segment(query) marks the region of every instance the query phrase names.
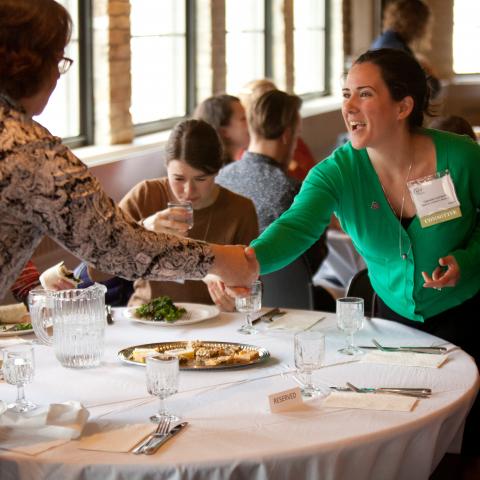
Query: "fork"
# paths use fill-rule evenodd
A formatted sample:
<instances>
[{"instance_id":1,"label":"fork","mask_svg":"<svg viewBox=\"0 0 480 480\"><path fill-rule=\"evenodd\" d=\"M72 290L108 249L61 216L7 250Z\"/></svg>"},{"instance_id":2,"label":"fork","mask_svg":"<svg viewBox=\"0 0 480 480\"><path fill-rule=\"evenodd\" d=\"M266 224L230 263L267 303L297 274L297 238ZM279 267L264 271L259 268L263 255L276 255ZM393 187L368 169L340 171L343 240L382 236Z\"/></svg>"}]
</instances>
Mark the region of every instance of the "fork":
<instances>
[{"instance_id":1,"label":"fork","mask_svg":"<svg viewBox=\"0 0 480 480\"><path fill-rule=\"evenodd\" d=\"M446 352L446 348L442 347L388 347L382 346L379 342L372 338L372 343L380 350L386 352L400 352L405 351L403 352L422 353L433 354L438 353L443 354Z\"/></svg>"},{"instance_id":2,"label":"fork","mask_svg":"<svg viewBox=\"0 0 480 480\"><path fill-rule=\"evenodd\" d=\"M159 422L155 431L151 434L139 445L132 451L135 454L139 454L143 453L145 449L150 443L153 439L162 436L166 435L169 430L170 424L171 421L169 417L162 417Z\"/></svg>"},{"instance_id":3,"label":"fork","mask_svg":"<svg viewBox=\"0 0 480 480\"><path fill-rule=\"evenodd\" d=\"M355 386L351 382L346 382L346 384L349 388L355 392L360 393L394 393L394 394L406 396L418 398L429 398L430 394L426 393L412 391L396 390L392 391L384 389L383 388L380 392L377 388L372 391L371 389L362 389Z\"/></svg>"}]
</instances>

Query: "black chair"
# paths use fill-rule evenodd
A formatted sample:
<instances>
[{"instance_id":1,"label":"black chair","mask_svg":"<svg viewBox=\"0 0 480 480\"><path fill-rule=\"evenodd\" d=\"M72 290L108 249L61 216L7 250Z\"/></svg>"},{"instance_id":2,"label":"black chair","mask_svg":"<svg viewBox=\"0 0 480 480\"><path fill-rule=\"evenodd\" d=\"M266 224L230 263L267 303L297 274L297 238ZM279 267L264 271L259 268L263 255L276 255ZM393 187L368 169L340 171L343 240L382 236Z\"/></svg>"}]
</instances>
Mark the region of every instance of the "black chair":
<instances>
[{"instance_id":1,"label":"black chair","mask_svg":"<svg viewBox=\"0 0 480 480\"><path fill-rule=\"evenodd\" d=\"M316 286L312 284L312 273L307 259L305 255L301 255L295 261L278 271L262 276L263 288L262 302L264 306L312 310L319 310L331 312L335 312L335 300L327 290L320 286Z\"/></svg>"},{"instance_id":2,"label":"black chair","mask_svg":"<svg viewBox=\"0 0 480 480\"><path fill-rule=\"evenodd\" d=\"M356 273L351 279L347 288L346 296L359 297L364 299L364 309L365 315L371 317L375 316L376 310L376 292L374 291L369 278L367 269L363 269Z\"/></svg>"}]
</instances>

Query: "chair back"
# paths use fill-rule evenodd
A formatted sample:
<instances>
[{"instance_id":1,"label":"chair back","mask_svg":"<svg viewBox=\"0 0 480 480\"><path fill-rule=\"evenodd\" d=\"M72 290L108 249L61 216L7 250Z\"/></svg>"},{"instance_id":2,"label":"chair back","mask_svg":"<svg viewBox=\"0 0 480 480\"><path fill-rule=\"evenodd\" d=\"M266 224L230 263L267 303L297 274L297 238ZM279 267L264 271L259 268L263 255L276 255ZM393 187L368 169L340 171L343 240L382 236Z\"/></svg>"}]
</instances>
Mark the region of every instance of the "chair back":
<instances>
[{"instance_id":1,"label":"chair back","mask_svg":"<svg viewBox=\"0 0 480 480\"><path fill-rule=\"evenodd\" d=\"M312 273L307 259L305 255L301 256L285 267L275 272L262 276L263 288L262 305L270 307L279 307L312 310L319 310L333 312L335 311L335 301L331 295L322 287L313 285L312 280Z\"/></svg>"},{"instance_id":2,"label":"chair back","mask_svg":"<svg viewBox=\"0 0 480 480\"><path fill-rule=\"evenodd\" d=\"M346 295L347 296L364 298L364 307L365 315L370 317L375 316L376 308L375 310L376 298L376 294L371 284L368 274L368 269L363 269L356 273L351 279L347 288Z\"/></svg>"}]
</instances>

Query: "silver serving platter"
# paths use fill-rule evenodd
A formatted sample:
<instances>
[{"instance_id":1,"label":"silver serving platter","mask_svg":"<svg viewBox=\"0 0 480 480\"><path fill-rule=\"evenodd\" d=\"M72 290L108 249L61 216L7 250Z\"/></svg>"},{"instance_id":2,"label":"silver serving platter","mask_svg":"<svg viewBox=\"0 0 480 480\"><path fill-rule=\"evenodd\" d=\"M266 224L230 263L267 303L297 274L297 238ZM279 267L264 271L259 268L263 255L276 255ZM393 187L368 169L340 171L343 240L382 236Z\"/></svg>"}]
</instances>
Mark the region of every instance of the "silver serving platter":
<instances>
[{"instance_id":1,"label":"silver serving platter","mask_svg":"<svg viewBox=\"0 0 480 480\"><path fill-rule=\"evenodd\" d=\"M257 351L260 356L248 362L236 363L212 366L189 364L184 365L180 364L180 370L201 370L205 371L216 370L222 370L236 368L244 368L266 361L270 356L269 352L264 348L241 343L210 341L198 341L207 347L240 347L245 350ZM170 350L186 347L189 341L177 341L173 342L165 342L144 344L132 346L123 349L118 352L119 359L126 363L137 365L146 366L144 362L135 361L131 359L132 352L136 348L149 349L147 348L156 349L160 353Z\"/></svg>"}]
</instances>

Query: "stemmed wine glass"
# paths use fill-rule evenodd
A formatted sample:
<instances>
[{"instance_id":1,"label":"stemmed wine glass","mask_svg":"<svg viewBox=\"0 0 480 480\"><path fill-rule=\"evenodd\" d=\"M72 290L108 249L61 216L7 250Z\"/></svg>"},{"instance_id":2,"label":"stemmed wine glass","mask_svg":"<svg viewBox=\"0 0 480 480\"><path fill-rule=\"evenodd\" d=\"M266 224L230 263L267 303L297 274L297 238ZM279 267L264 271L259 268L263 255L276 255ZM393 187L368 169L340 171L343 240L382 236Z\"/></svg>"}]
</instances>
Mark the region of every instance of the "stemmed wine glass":
<instances>
[{"instance_id":1,"label":"stemmed wine glass","mask_svg":"<svg viewBox=\"0 0 480 480\"><path fill-rule=\"evenodd\" d=\"M245 318L245 322L238 331L244 334L255 334L259 331L252 326L252 314L261 310L262 289L262 285L261 281L254 281L251 285L249 294L244 297L236 297L235 302L236 309L238 312L242 312L246 314Z\"/></svg>"},{"instance_id":2,"label":"stemmed wine glass","mask_svg":"<svg viewBox=\"0 0 480 480\"><path fill-rule=\"evenodd\" d=\"M303 374L304 378L304 385L301 390L303 396L308 397L312 397L326 393L312 382L312 371L318 369L323 365L325 356L325 335L319 331L305 330L294 335L294 355L295 365L299 373Z\"/></svg>"},{"instance_id":3,"label":"stemmed wine glass","mask_svg":"<svg viewBox=\"0 0 480 480\"><path fill-rule=\"evenodd\" d=\"M158 397L160 403L158 413L150 417L151 422L159 423L163 417L168 417L171 423L179 421L180 417L170 413L165 408L165 399L178 391L179 365L179 359L175 356L164 354L158 354L146 357L146 373L147 389L150 394Z\"/></svg>"},{"instance_id":4,"label":"stemmed wine glass","mask_svg":"<svg viewBox=\"0 0 480 480\"><path fill-rule=\"evenodd\" d=\"M339 352L348 355L364 354L362 350L355 346L354 339L354 334L363 327L364 317L364 299L357 297L343 297L336 300L336 310L337 324L338 328L347 334L347 346L339 350Z\"/></svg>"},{"instance_id":5,"label":"stemmed wine glass","mask_svg":"<svg viewBox=\"0 0 480 480\"><path fill-rule=\"evenodd\" d=\"M34 362L34 351L32 346L28 345L18 345L4 349L3 360L3 364L2 368L5 381L9 384L17 386L17 398L15 403L9 404L8 408L18 413L23 413L37 408L37 405L25 399L24 385L33 381L35 365Z\"/></svg>"}]
</instances>

